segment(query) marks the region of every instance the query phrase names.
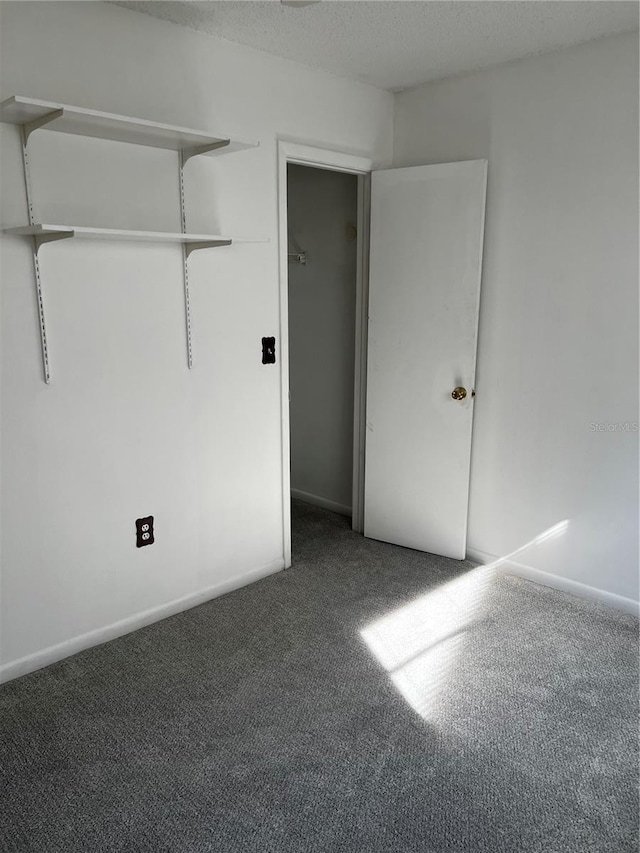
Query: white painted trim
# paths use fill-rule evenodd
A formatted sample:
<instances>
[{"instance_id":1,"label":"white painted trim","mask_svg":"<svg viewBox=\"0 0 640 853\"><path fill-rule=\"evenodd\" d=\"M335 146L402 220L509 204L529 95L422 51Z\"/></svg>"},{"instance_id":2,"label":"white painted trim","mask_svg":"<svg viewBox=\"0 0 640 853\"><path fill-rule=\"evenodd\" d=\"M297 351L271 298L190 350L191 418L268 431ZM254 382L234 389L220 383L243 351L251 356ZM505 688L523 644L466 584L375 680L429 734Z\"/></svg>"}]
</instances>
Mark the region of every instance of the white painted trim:
<instances>
[{"instance_id":1,"label":"white painted trim","mask_svg":"<svg viewBox=\"0 0 640 853\"><path fill-rule=\"evenodd\" d=\"M638 617L640 610L640 603L632 599L584 584L578 581L543 571L511 559L507 557L502 558L468 547L466 555L467 559L486 565L496 564L496 568L502 573L515 575L533 582L572 594L576 596L598 602Z\"/></svg>"},{"instance_id":2,"label":"white painted trim","mask_svg":"<svg viewBox=\"0 0 640 853\"><path fill-rule=\"evenodd\" d=\"M492 556L486 552L467 547L466 552L466 560L476 562L482 565L489 565L490 563L497 562L500 558Z\"/></svg>"},{"instance_id":3,"label":"white painted trim","mask_svg":"<svg viewBox=\"0 0 640 853\"><path fill-rule=\"evenodd\" d=\"M478 266L478 284L475 307L475 340L473 350L473 362L471 368L472 396L475 396L477 385L477 360L479 341L479 331L482 283L483 279L484 247L486 236L486 209L488 166L488 159L482 159L477 161L466 161L462 163L450 164L464 167L464 169L475 168L476 163L483 163L483 171L481 214L479 250L477 262ZM474 447L473 440L475 421L475 405L472 405L472 415L469 452L465 518L466 522L464 532L462 553L466 552L469 521L469 510L471 487L471 473L473 461L473 453Z\"/></svg>"},{"instance_id":4,"label":"white painted trim","mask_svg":"<svg viewBox=\"0 0 640 853\"><path fill-rule=\"evenodd\" d=\"M361 175L368 175L375 164L372 159L340 151L320 148L280 138L278 142L277 157L279 252L279 321L281 393L281 448L283 535L283 559L285 568L291 567L290 469L289 361L288 310L288 243L287 220L287 163L293 163ZM361 453L354 448L354 482L361 482L360 469L356 470L356 460L360 461ZM358 231L365 230L359 218ZM360 379L359 374L356 379L356 387ZM359 397L361 392L358 386L357 391ZM354 429L354 445L356 440Z\"/></svg>"},{"instance_id":5,"label":"white painted trim","mask_svg":"<svg viewBox=\"0 0 640 853\"><path fill-rule=\"evenodd\" d=\"M330 511L351 517L352 513L351 507L336 502L301 490L291 488L291 495L292 498L317 506Z\"/></svg>"},{"instance_id":6,"label":"white painted trim","mask_svg":"<svg viewBox=\"0 0 640 853\"><path fill-rule=\"evenodd\" d=\"M364 533L364 503L365 471L367 362L368 340L369 270L370 209L371 185L371 175L359 175L358 179L357 250L355 333L353 455L352 512L352 529L359 533Z\"/></svg>"},{"instance_id":7,"label":"white painted trim","mask_svg":"<svg viewBox=\"0 0 640 853\"><path fill-rule=\"evenodd\" d=\"M337 150L311 146L279 137L278 142L278 152L284 154L287 162L324 168L334 171L340 171L355 174L368 174L374 167L374 161L369 158L356 155Z\"/></svg>"},{"instance_id":8,"label":"white painted trim","mask_svg":"<svg viewBox=\"0 0 640 853\"><path fill-rule=\"evenodd\" d=\"M290 500L290 433L289 388L288 279L288 238L287 215L287 165L288 149L284 144L278 142L278 206L279 278L279 333L280 345L279 349L281 388L281 469L283 544L283 559L285 569L291 567L291 523Z\"/></svg>"},{"instance_id":9,"label":"white painted trim","mask_svg":"<svg viewBox=\"0 0 640 853\"><path fill-rule=\"evenodd\" d=\"M281 570L285 567L279 558L266 565L203 590L133 615L110 625L67 640L0 666L0 683L5 682L42 668L89 648L99 645L228 593Z\"/></svg>"}]
</instances>

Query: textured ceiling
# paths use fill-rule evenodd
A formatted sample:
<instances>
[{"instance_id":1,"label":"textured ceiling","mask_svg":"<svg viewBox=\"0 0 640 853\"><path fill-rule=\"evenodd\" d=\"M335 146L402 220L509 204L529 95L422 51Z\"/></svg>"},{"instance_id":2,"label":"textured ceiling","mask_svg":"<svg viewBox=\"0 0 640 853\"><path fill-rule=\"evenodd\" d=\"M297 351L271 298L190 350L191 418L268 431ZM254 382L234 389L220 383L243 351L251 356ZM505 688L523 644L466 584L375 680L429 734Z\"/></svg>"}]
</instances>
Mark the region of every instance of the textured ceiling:
<instances>
[{"instance_id":1,"label":"textured ceiling","mask_svg":"<svg viewBox=\"0 0 640 853\"><path fill-rule=\"evenodd\" d=\"M314 67L390 90L398 90L443 77L476 70L523 57L555 50L599 37L638 28L638 2L562 0L499 0L495 2L468 2L464 0L409 2L397 0L375 2L328 0L296 9L274 0L260 2L215 0L211 2L118 2L119 5Z\"/></svg>"}]
</instances>

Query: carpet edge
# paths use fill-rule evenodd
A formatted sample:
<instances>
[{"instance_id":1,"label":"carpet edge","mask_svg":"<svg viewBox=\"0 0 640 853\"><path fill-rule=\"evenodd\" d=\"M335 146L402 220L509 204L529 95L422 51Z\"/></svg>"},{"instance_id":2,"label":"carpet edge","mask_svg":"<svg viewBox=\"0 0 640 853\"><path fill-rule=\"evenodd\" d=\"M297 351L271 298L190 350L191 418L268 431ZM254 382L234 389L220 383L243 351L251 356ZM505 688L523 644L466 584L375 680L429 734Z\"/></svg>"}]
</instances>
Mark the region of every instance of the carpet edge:
<instances>
[{"instance_id":1,"label":"carpet edge","mask_svg":"<svg viewBox=\"0 0 640 853\"><path fill-rule=\"evenodd\" d=\"M511 574L539 584L572 594L578 597L594 601L638 617L640 613L640 602L608 591L593 587L572 579L546 572L508 558L501 558L473 548L467 548L466 558L484 565L498 563L497 568L502 574Z\"/></svg>"},{"instance_id":2,"label":"carpet edge","mask_svg":"<svg viewBox=\"0 0 640 853\"><path fill-rule=\"evenodd\" d=\"M0 665L0 684L7 682L50 665L87 649L112 640L233 591L284 569L284 561L281 557L267 564L199 591L132 615L116 622L77 636Z\"/></svg>"}]
</instances>

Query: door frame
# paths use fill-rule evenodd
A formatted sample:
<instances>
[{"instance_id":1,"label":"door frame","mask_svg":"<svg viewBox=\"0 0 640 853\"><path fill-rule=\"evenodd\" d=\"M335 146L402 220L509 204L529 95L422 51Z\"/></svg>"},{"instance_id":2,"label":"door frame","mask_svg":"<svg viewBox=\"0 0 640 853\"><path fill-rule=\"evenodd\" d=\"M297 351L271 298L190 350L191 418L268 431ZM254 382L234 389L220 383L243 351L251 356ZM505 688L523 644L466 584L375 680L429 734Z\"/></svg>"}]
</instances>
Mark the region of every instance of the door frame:
<instances>
[{"instance_id":1,"label":"door frame","mask_svg":"<svg viewBox=\"0 0 640 853\"><path fill-rule=\"evenodd\" d=\"M352 529L362 533L364 526L364 477L367 328L369 226L370 174L374 166L374 160L341 151L316 147L278 137L277 146L279 280L279 318L281 395L283 550L284 567L289 568L291 564L290 459L289 365L288 246L287 173L287 165L291 163L358 175L358 185L355 352L354 391L353 469L352 510Z\"/></svg>"}]
</instances>

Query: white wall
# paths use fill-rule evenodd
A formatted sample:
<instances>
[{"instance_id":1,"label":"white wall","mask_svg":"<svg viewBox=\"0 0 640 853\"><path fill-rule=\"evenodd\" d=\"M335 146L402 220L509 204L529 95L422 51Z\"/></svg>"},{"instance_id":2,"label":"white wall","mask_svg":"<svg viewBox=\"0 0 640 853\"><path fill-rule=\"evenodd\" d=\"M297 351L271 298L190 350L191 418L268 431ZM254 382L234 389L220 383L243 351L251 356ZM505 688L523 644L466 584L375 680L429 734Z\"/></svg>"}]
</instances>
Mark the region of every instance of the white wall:
<instances>
[{"instance_id":1,"label":"white wall","mask_svg":"<svg viewBox=\"0 0 640 853\"><path fill-rule=\"evenodd\" d=\"M49 388L43 384L29 244L8 236L2 239L2 675L6 678L283 566L280 368L261 365L261 336L280 335L278 297L276 135L391 162L393 96L103 3L6 3L2 3L2 97L20 94L261 140L259 150L191 161L187 166L188 230L268 237L269 243L194 253L191 266L195 366L186 369L181 254L178 247L65 241L41 250L53 378ZM104 226L179 230L176 154L41 131L30 142L38 219ZM2 124L2 226L27 222L17 129ZM156 517L156 544L136 550L134 520L149 513Z\"/></svg>"},{"instance_id":2,"label":"white wall","mask_svg":"<svg viewBox=\"0 0 640 853\"><path fill-rule=\"evenodd\" d=\"M354 373L357 243L347 235L347 226L357 224L357 176L295 165L288 166L288 231L307 254L307 265L289 264L289 330L291 462L292 496L315 501L329 508L349 514L352 501Z\"/></svg>"},{"instance_id":3,"label":"white wall","mask_svg":"<svg viewBox=\"0 0 640 853\"><path fill-rule=\"evenodd\" d=\"M431 84L397 96L395 123L395 164L400 166L479 158L490 160L469 521L469 551L478 556L507 555L566 519L567 530L514 556L523 566L555 575L557 583L578 583L633 600L638 600L638 433L592 431L591 424L638 422L638 34L631 34L516 63L471 76Z\"/></svg>"},{"instance_id":4,"label":"white wall","mask_svg":"<svg viewBox=\"0 0 640 853\"><path fill-rule=\"evenodd\" d=\"M62 242L42 250L53 374L50 388L42 383L30 248L17 239L2 238L0 315L2 324L2 614L0 658L6 678L283 565L279 369L260 364L260 337L279 333L275 135L372 157L382 166L391 162L393 96L103 3L2 3L2 97L21 94L260 139L258 150L188 164L189 229L263 236L271 243L194 254L191 265L195 367L186 371L180 253L173 247ZM396 96L397 165L489 157L489 186L469 540L475 551L502 556L568 518L566 533L524 552L519 559L535 568L637 600L637 437L619 432L592 432L590 423L637 421L637 43L630 34ZM148 228L178 228L176 161L169 153L42 133L32 137L35 192L40 218ZM0 124L3 227L27 222L16 129ZM157 543L149 549L134 549L134 518L155 514Z\"/></svg>"}]
</instances>

